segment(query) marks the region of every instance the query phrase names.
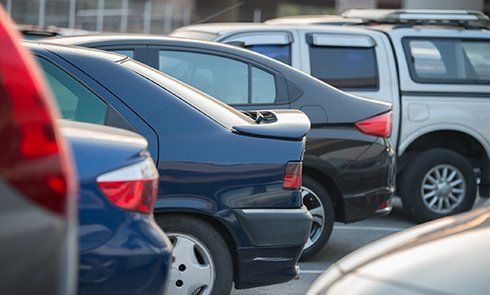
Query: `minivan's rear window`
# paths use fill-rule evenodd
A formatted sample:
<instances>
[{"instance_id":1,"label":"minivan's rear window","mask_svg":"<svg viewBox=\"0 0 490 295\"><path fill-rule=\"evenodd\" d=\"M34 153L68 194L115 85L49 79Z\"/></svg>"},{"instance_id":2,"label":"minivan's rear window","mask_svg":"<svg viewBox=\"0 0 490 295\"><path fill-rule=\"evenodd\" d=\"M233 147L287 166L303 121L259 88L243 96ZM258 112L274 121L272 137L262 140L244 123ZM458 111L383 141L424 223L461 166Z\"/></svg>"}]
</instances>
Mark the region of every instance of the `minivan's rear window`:
<instances>
[{"instance_id":1,"label":"minivan's rear window","mask_svg":"<svg viewBox=\"0 0 490 295\"><path fill-rule=\"evenodd\" d=\"M426 83L447 83L474 84L486 84L490 83L490 40L461 39L457 38L403 38L403 44L411 77L415 82Z\"/></svg>"},{"instance_id":2,"label":"minivan's rear window","mask_svg":"<svg viewBox=\"0 0 490 295\"><path fill-rule=\"evenodd\" d=\"M309 54L310 52L310 63L311 75L335 87L347 90L351 89L362 90L378 90L378 73L374 48L353 47L318 46L310 45Z\"/></svg>"},{"instance_id":3,"label":"minivan's rear window","mask_svg":"<svg viewBox=\"0 0 490 295\"><path fill-rule=\"evenodd\" d=\"M209 117L225 127L230 129L234 126L241 125L248 123L254 123L254 121L247 116L224 103L204 93L161 72L142 64L129 59L124 59L122 64L131 70L162 87Z\"/></svg>"}]
</instances>

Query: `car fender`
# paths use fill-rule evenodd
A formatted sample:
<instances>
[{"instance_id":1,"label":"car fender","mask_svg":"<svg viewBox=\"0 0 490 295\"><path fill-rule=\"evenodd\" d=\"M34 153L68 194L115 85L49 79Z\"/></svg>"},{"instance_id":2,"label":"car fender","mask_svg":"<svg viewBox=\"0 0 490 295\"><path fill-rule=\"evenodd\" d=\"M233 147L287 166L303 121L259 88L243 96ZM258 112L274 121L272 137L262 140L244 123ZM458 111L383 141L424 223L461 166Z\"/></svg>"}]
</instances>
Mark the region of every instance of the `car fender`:
<instances>
[{"instance_id":1,"label":"car fender","mask_svg":"<svg viewBox=\"0 0 490 295\"><path fill-rule=\"evenodd\" d=\"M465 125L460 124L448 123L443 123L441 124L432 124L426 127L421 128L412 133L401 142L398 148L398 157L401 157L409 146L417 139L424 135L432 132L443 131L456 131L468 134L477 140L485 149L488 156L490 157L490 143L476 130Z\"/></svg>"}]
</instances>

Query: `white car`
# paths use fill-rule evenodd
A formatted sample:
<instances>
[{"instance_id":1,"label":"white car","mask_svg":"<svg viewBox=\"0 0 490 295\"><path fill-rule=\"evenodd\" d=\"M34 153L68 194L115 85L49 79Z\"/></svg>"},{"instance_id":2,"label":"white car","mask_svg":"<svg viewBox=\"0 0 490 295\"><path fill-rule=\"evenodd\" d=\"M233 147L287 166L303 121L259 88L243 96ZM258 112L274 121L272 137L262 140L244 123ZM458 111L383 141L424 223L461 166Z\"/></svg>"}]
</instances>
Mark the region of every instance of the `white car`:
<instances>
[{"instance_id":1,"label":"white car","mask_svg":"<svg viewBox=\"0 0 490 295\"><path fill-rule=\"evenodd\" d=\"M334 264L314 282L308 291L306 295L364 294L430 295L439 294L468 294L477 295L490 294L490 282L488 278L488 266L490 262L490 255L488 251L488 244L490 240L490 207L484 207L453 217L449 217L412 228L393 235L368 245L352 253Z\"/></svg>"},{"instance_id":2,"label":"white car","mask_svg":"<svg viewBox=\"0 0 490 295\"><path fill-rule=\"evenodd\" d=\"M183 27L173 32L170 36L190 38L234 44L259 52L288 64L336 87L358 95L392 103L394 128L391 137L392 145L397 148L398 192L409 215L420 222L458 213L471 209L478 192L483 197L489 197L490 119L490 31L480 25L488 21L488 17L480 13L468 11L404 10L352 10L343 15L347 18L357 20L352 23L329 25L330 18L323 22L314 17L300 25L297 20L287 25L284 20L266 24L249 23L205 24Z\"/></svg>"}]
</instances>

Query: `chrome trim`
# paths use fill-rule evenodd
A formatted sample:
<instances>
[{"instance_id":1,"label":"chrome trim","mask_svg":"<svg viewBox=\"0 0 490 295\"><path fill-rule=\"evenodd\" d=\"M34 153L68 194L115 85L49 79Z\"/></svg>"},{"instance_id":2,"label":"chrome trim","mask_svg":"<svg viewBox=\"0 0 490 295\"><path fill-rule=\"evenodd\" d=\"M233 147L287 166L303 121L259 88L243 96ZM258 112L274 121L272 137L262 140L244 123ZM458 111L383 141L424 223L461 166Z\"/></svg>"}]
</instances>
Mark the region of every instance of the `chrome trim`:
<instances>
[{"instance_id":1,"label":"chrome trim","mask_svg":"<svg viewBox=\"0 0 490 295\"><path fill-rule=\"evenodd\" d=\"M286 209L238 209L245 214L294 214L307 213L308 211L305 206L300 207L302 208Z\"/></svg>"},{"instance_id":2,"label":"chrome trim","mask_svg":"<svg viewBox=\"0 0 490 295\"><path fill-rule=\"evenodd\" d=\"M294 258L280 257L256 257L252 260L254 261L267 262L286 262L294 260L292 259Z\"/></svg>"}]
</instances>

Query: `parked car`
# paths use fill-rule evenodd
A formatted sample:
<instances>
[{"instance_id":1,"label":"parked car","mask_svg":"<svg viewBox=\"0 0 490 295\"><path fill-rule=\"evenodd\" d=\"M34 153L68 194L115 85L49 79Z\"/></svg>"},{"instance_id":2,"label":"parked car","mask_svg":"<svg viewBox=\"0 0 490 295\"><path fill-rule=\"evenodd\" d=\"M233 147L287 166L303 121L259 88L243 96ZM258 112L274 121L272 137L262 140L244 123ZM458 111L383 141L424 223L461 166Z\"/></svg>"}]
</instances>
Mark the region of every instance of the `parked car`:
<instances>
[{"instance_id":1,"label":"parked car","mask_svg":"<svg viewBox=\"0 0 490 295\"><path fill-rule=\"evenodd\" d=\"M490 241L490 207L484 207L464 214L435 221L406 230L368 245L342 259L331 267L315 281L307 293L309 295L333 294L488 294L490 290L490 283L488 279L488 266L490 262L490 257L487 246Z\"/></svg>"},{"instance_id":2,"label":"parked car","mask_svg":"<svg viewBox=\"0 0 490 295\"><path fill-rule=\"evenodd\" d=\"M117 293L164 294L166 283L169 277L171 260L171 243L155 222L152 212L158 189L158 173L152 159L146 150L147 142L143 137L128 131L99 125L67 121L61 121L60 125L62 134L71 147L75 161L80 185L78 203L78 236L79 248L78 294L113 294Z\"/></svg>"},{"instance_id":3,"label":"parked car","mask_svg":"<svg viewBox=\"0 0 490 295\"><path fill-rule=\"evenodd\" d=\"M90 33L90 31L83 30L77 29L66 28L62 28L54 26L41 26L24 24L22 25L16 25L17 30L21 33L23 38L27 40L39 40L52 37L61 36L81 35Z\"/></svg>"},{"instance_id":4,"label":"parked car","mask_svg":"<svg viewBox=\"0 0 490 295\"><path fill-rule=\"evenodd\" d=\"M0 5L0 138L2 145L0 156L0 294L75 294L76 290L77 259L76 226L76 180L69 151L59 133L56 121L59 115L55 110L52 97L45 85L37 65L30 54L19 43L20 37L6 13Z\"/></svg>"},{"instance_id":5,"label":"parked car","mask_svg":"<svg viewBox=\"0 0 490 295\"><path fill-rule=\"evenodd\" d=\"M349 19L362 19L365 24L340 26L317 25L225 24L206 24L182 27L170 35L175 36L237 44L277 59L345 91L393 104L393 131L390 139L397 152L398 189L406 212L416 220L421 222L465 211L472 208L478 189L481 197L490 197L490 175L489 170L490 156L490 95L490 33L481 22L488 22L488 17L478 12L465 11L403 10L352 10L343 15ZM474 169L481 175L479 187Z\"/></svg>"},{"instance_id":6,"label":"parked car","mask_svg":"<svg viewBox=\"0 0 490 295\"><path fill-rule=\"evenodd\" d=\"M229 294L233 280L237 289L288 281L298 274L297 262L311 227L311 216L301 203L301 171L306 135L311 124L303 113L293 110L253 112L248 116L174 79L122 55L80 48L55 45L25 43L40 60L44 71L53 88L64 118L133 130L145 137L149 144L148 149L157 165L160 174L159 194L154 211L157 222L173 242L175 259L172 264L168 294Z\"/></svg>"},{"instance_id":7,"label":"parked car","mask_svg":"<svg viewBox=\"0 0 490 295\"><path fill-rule=\"evenodd\" d=\"M305 157L303 163L303 202L313 216L313 224L302 257L306 259L321 250L330 237L334 221L352 222L374 216L386 214L391 210L388 203L394 190L394 154L385 138L389 135L390 105L372 102L339 91L290 67L258 54L235 47L214 43L141 35L92 35L49 39L53 42L96 48L125 54L199 89L240 110L289 108L298 109L306 113L314 126L308 137ZM377 119L381 124L373 129L367 130Z\"/></svg>"}]
</instances>

